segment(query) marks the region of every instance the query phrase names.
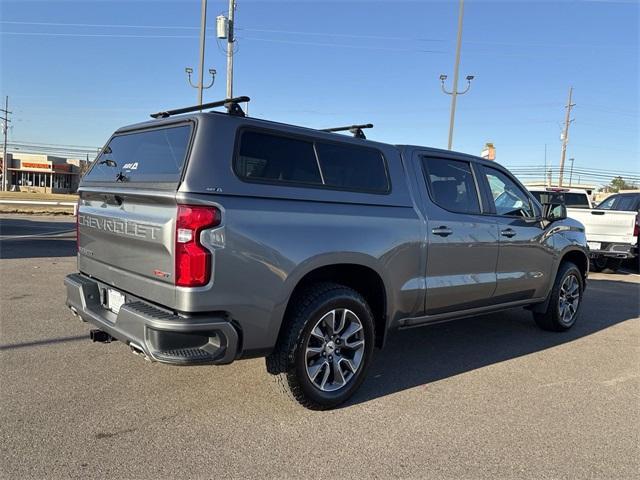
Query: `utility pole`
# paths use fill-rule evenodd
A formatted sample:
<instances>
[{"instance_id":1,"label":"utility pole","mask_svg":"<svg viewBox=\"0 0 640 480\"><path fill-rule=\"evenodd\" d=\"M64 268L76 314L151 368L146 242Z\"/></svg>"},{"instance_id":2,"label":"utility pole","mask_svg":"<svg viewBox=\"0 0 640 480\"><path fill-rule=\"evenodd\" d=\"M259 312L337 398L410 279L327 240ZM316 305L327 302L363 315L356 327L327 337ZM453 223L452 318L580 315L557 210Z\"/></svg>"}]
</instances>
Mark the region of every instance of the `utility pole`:
<instances>
[{"instance_id":1,"label":"utility pole","mask_svg":"<svg viewBox=\"0 0 640 480\"><path fill-rule=\"evenodd\" d=\"M574 158L570 158L569 161L571 162L570 177L570 185L568 186L572 186L572 178L573 172L574 160L575 160Z\"/></svg>"},{"instance_id":2,"label":"utility pole","mask_svg":"<svg viewBox=\"0 0 640 480\"><path fill-rule=\"evenodd\" d=\"M216 69L209 69L209 73L211 74L211 82L205 87L203 83L204 77L204 63L205 55L206 33L207 2L207 0L201 0L201 18L200 41L200 59L198 76L199 74L199 81L195 86L191 80L191 76L194 70L190 67L185 68L186 74L187 72L189 84L193 87L198 89L198 104L203 105L203 90L211 87L215 80Z\"/></svg>"},{"instance_id":3,"label":"utility pole","mask_svg":"<svg viewBox=\"0 0 640 480\"><path fill-rule=\"evenodd\" d=\"M226 98L233 98L233 53L235 39L234 34L234 20L236 4L235 0L229 0L228 24L227 43L227 64L226 87Z\"/></svg>"},{"instance_id":4,"label":"utility pole","mask_svg":"<svg viewBox=\"0 0 640 480\"><path fill-rule=\"evenodd\" d=\"M547 145L545 142L544 147L544 163L543 178L544 180L547 170Z\"/></svg>"},{"instance_id":5,"label":"utility pole","mask_svg":"<svg viewBox=\"0 0 640 480\"><path fill-rule=\"evenodd\" d=\"M463 92L458 91L459 68L461 49L462 35L464 8L464 0L459 0L459 6L457 40L455 63L454 66L454 75L452 92L450 92L445 89L444 82L447 78L447 75L440 74L441 86L444 93L451 95L452 99L451 101L450 120L448 142L448 150L452 149L454 123L455 123L455 115L457 100L457 96L465 94L469 89L474 76L470 75L466 77L468 83L466 88Z\"/></svg>"},{"instance_id":6,"label":"utility pole","mask_svg":"<svg viewBox=\"0 0 640 480\"><path fill-rule=\"evenodd\" d=\"M562 188L563 181L564 167L566 155L566 151L568 142L569 125L573 120L570 119L571 109L576 104L572 104L572 95L573 87L570 87L566 109L565 123L562 138L561 158L560 161L559 173L558 186Z\"/></svg>"},{"instance_id":7,"label":"utility pole","mask_svg":"<svg viewBox=\"0 0 640 480\"><path fill-rule=\"evenodd\" d=\"M8 109L8 95L5 98L5 108L0 110L3 114L3 116L0 116L0 120L2 120L2 128L4 137L3 142L2 176L2 180L1 191L8 191L8 184L7 180L8 170L7 145L8 129L8 125L11 121L8 116L12 113Z\"/></svg>"}]
</instances>

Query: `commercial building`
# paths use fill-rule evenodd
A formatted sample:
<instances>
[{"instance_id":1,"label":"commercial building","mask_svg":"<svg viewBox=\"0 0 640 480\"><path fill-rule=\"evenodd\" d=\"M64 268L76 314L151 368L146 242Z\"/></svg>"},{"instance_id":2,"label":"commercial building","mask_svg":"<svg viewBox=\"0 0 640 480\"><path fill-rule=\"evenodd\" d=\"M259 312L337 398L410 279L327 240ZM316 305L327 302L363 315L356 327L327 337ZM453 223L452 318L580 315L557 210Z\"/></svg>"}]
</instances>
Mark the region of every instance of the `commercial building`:
<instances>
[{"instance_id":1,"label":"commercial building","mask_svg":"<svg viewBox=\"0 0 640 480\"><path fill-rule=\"evenodd\" d=\"M72 193L77 190L79 179L86 164L86 160L70 159L44 154L31 154L14 152L7 154L8 160L7 165L8 191L24 191L44 193Z\"/></svg>"}]
</instances>

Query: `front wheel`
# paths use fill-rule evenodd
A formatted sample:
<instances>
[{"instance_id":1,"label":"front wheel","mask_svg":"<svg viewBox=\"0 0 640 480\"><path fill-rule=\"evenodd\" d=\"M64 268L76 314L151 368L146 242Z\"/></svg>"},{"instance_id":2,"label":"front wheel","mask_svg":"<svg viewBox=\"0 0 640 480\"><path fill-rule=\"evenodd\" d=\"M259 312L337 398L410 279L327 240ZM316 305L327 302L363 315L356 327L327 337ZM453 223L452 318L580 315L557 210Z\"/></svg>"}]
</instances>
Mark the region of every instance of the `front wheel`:
<instances>
[{"instance_id":1,"label":"front wheel","mask_svg":"<svg viewBox=\"0 0 640 480\"><path fill-rule=\"evenodd\" d=\"M571 328L575 324L582 301L584 286L582 274L575 264L568 262L564 262L559 267L546 311L541 313L534 313L534 318L538 326L544 330L557 331L565 331Z\"/></svg>"},{"instance_id":2,"label":"front wheel","mask_svg":"<svg viewBox=\"0 0 640 480\"><path fill-rule=\"evenodd\" d=\"M334 407L350 398L363 381L372 356L374 341L374 323L372 313L365 299L355 290L334 283L321 283L312 286L296 299L296 303L286 321L285 329L274 351L267 359L267 370L276 375L276 380L291 397L307 408L321 410Z\"/></svg>"}]
</instances>

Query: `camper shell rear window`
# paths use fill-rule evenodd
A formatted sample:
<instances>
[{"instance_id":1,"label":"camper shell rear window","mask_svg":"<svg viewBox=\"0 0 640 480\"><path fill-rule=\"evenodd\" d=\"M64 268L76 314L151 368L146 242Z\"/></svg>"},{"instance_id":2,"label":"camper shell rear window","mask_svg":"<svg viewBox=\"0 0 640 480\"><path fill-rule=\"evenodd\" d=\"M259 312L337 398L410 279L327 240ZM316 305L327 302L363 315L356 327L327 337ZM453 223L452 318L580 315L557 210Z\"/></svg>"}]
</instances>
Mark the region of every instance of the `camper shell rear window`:
<instances>
[{"instance_id":1,"label":"camper shell rear window","mask_svg":"<svg viewBox=\"0 0 640 480\"><path fill-rule=\"evenodd\" d=\"M93 163L83 180L88 182L115 183L125 185L129 183L179 183L191 140L193 127L191 123L114 135Z\"/></svg>"}]
</instances>

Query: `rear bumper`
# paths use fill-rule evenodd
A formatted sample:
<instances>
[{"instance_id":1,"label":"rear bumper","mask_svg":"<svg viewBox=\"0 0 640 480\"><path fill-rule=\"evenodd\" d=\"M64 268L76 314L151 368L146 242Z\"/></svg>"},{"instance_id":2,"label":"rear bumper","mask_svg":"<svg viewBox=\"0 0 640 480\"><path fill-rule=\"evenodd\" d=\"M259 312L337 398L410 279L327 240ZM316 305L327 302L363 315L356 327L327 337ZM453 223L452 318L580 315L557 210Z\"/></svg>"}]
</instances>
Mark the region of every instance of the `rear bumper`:
<instances>
[{"instance_id":1,"label":"rear bumper","mask_svg":"<svg viewBox=\"0 0 640 480\"><path fill-rule=\"evenodd\" d=\"M605 243L601 243L601 248L596 250L590 250L589 254L591 258L599 257L618 258L623 259L636 257L637 253L637 246L629 244Z\"/></svg>"},{"instance_id":2,"label":"rear bumper","mask_svg":"<svg viewBox=\"0 0 640 480\"><path fill-rule=\"evenodd\" d=\"M231 363L239 354L239 334L236 328L223 314L188 316L177 315L130 296L126 295L127 300L117 314L102 305L100 283L82 274L70 274L65 279L67 294L66 304L76 314L86 321L126 344L153 361L182 365L207 363L212 364L220 364Z\"/></svg>"}]
</instances>

